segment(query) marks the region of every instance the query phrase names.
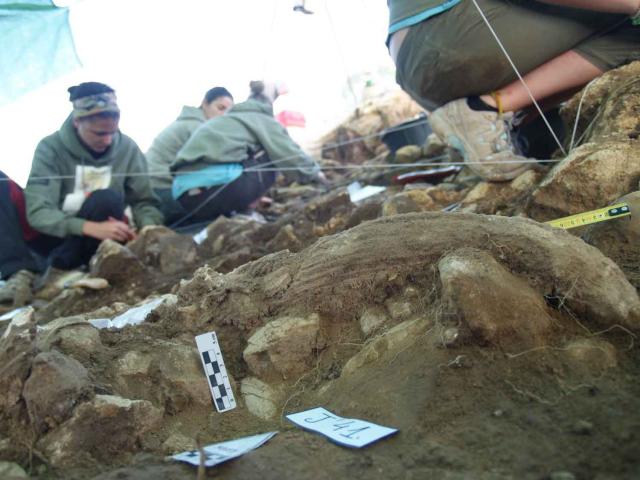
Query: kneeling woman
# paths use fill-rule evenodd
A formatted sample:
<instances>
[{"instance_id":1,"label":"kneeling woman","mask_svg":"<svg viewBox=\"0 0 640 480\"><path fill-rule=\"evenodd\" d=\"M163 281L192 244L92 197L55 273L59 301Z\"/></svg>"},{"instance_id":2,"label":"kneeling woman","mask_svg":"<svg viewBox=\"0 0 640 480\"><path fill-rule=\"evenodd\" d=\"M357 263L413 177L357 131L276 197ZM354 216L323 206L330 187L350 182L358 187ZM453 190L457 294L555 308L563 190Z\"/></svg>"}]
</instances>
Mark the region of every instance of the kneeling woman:
<instances>
[{"instance_id":1,"label":"kneeling woman","mask_svg":"<svg viewBox=\"0 0 640 480\"><path fill-rule=\"evenodd\" d=\"M304 153L273 116L272 102L277 97L277 89L261 82L251 82L252 93L248 100L233 107L224 115L210 119L195 131L189 140L179 152L171 170L175 176L172 187L172 194L189 213L188 223L213 220L219 216L244 211L275 183L276 173L271 168L284 168L283 173L290 179L324 180L316 162Z\"/></svg>"}]
</instances>

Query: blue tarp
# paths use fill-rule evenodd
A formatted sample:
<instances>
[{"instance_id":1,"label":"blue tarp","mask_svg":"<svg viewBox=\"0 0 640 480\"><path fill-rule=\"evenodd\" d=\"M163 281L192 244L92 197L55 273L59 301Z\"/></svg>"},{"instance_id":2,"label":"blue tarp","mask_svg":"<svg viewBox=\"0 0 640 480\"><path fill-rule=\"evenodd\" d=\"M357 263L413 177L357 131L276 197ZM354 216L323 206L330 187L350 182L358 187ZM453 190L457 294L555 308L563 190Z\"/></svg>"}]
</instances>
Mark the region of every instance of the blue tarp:
<instances>
[{"instance_id":1,"label":"blue tarp","mask_svg":"<svg viewBox=\"0 0 640 480\"><path fill-rule=\"evenodd\" d=\"M70 28L68 8L57 7L49 0L14 1L0 0L0 37L2 41L0 52L0 105L7 104L22 95L41 86L59 76L80 66Z\"/></svg>"}]
</instances>

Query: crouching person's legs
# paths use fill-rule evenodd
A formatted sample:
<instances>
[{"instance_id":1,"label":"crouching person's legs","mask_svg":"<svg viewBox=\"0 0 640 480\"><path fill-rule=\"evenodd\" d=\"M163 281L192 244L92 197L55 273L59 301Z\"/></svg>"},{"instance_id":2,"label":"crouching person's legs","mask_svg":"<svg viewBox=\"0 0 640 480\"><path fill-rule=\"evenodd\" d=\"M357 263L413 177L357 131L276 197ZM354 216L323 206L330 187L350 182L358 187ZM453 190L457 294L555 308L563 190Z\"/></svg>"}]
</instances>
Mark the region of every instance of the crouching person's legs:
<instances>
[{"instance_id":1,"label":"crouching person's legs","mask_svg":"<svg viewBox=\"0 0 640 480\"><path fill-rule=\"evenodd\" d=\"M188 213L190 222L202 222L215 220L218 216L223 215L227 216L247 210L251 204L261 197L275 182L276 174L272 171L252 171L269 165L271 161L266 154L262 153L243 162L243 173L235 180L229 184L205 188L199 188L185 193L179 198L179 202Z\"/></svg>"},{"instance_id":2,"label":"crouching person's legs","mask_svg":"<svg viewBox=\"0 0 640 480\"><path fill-rule=\"evenodd\" d=\"M112 220L123 221L125 206L123 197L120 193L107 189L93 192L84 202L76 216L91 222L107 222ZM100 244L101 240L87 235L82 236L70 236L50 254L50 262L53 267L65 270L73 269L88 263Z\"/></svg>"},{"instance_id":3,"label":"crouching person's legs","mask_svg":"<svg viewBox=\"0 0 640 480\"><path fill-rule=\"evenodd\" d=\"M491 180L509 180L531 166L531 162L519 155L511 140L510 129L513 112L532 104L531 99L472 1L460 3L449 11L411 27L397 53L398 83L427 109L435 110L429 119L434 132L450 145L460 150L469 166L482 176ZM590 41L601 32L608 35L626 21L624 16L547 5L537 2L490 0L478 0L478 4L489 20L517 68L525 77L538 100L582 86L603 71L600 65L589 62L585 55L578 55L570 50ZM499 95L489 96L496 91Z\"/></svg>"},{"instance_id":4,"label":"crouching person's legs","mask_svg":"<svg viewBox=\"0 0 640 480\"><path fill-rule=\"evenodd\" d=\"M0 290L0 302L13 304L15 306L22 306L30 300L32 295L32 284L36 273L39 269L24 239L22 227L16 206L12 200L11 192L12 184L6 175L0 172L0 229L2 233L0 237L0 278L7 281Z\"/></svg>"}]
</instances>

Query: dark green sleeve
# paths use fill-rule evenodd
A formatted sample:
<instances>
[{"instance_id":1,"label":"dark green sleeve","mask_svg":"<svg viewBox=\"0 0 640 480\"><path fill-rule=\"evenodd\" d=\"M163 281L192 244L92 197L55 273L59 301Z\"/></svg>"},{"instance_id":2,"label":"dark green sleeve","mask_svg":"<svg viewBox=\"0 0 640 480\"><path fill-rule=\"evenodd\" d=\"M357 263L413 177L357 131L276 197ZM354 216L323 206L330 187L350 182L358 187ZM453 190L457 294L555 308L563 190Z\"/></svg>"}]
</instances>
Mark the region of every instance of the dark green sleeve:
<instances>
[{"instance_id":1,"label":"dark green sleeve","mask_svg":"<svg viewBox=\"0 0 640 480\"><path fill-rule=\"evenodd\" d=\"M127 173L133 174L125 179L125 199L127 204L130 205L133 211L134 221L139 228L150 225L162 225L164 221L163 215L159 209L159 201L152 191L146 161L140 149L134 144L131 151L132 158Z\"/></svg>"},{"instance_id":2,"label":"dark green sleeve","mask_svg":"<svg viewBox=\"0 0 640 480\"><path fill-rule=\"evenodd\" d=\"M43 233L62 238L72 235L82 235L82 230L85 220L64 212L59 205L62 187L62 179L55 177L61 174L58 168L59 162L55 149L45 141L41 141L36 149L28 182L25 191L25 196L28 221L33 228Z\"/></svg>"}]
</instances>

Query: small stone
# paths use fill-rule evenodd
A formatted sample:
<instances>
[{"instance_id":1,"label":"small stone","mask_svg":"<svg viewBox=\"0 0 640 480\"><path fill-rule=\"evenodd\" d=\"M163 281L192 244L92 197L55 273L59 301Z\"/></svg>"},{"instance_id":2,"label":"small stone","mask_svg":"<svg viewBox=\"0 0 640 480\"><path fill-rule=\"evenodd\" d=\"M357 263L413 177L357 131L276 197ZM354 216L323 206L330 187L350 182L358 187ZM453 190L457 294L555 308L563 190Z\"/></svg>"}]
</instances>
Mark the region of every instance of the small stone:
<instances>
[{"instance_id":1,"label":"small stone","mask_svg":"<svg viewBox=\"0 0 640 480\"><path fill-rule=\"evenodd\" d=\"M359 321L362 332L367 336L377 331L389 322L389 317L381 307L370 306L365 309L360 317Z\"/></svg>"},{"instance_id":2,"label":"small stone","mask_svg":"<svg viewBox=\"0 0 640 480\"><path fill-rule=\"evenodd\" d=\"M492 414L493 417L499 418L503 416L504 416L505 412L503 410L499 409L496 409Z\"/></svg>"},{"instance_id":3,"label":"small stone","mask_svg":"<svg viewBox=\"0 0 640 480\"><path fill-rule=\"evenodd\" d=\"M254 377L247 377L241 381L241 392L247 409L254 415L264 420L271 420L277 416L280 410L283 399L282 392L262 381Z\"/></svg>"},{"instance_id":4,"label":"small stone","mask_svg":"<svg viewBox=\"0 0 640 480\"><path fill-rule=\"evenodd\" d=\"M583 420L578 420L572 427L571 432L575 434L582 435L591 435L594 429L594 425L590 422Z\"/></svg>"},{"instance_id":5,"label":"small stone","mask_svg":"<svg viewBox=\"0 0 640 480\"><path fill-rule=\"evenodd\" d=\"M451 328L447 328L443 333L442 338L442 342L444 346L448 347L452 347L457 344L460 337L460 333L458 328L453 327Z\"/></svg>"}]
</instances>

